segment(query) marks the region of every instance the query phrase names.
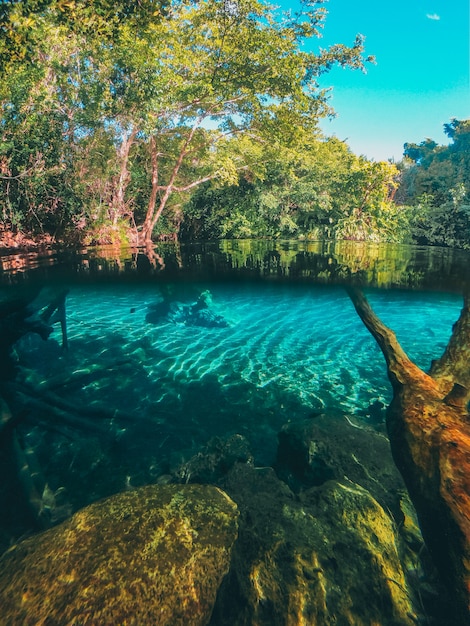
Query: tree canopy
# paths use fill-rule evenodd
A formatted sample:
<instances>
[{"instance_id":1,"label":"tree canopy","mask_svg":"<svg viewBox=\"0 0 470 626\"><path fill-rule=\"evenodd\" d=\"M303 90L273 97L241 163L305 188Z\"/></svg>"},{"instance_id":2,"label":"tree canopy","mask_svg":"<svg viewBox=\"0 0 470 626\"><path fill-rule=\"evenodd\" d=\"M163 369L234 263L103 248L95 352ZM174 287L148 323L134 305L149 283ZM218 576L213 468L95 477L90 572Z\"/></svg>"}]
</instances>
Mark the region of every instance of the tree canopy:
<instances>
[{"instance_id":1,"label":"tree canopy","mask_svg":"<svg viewBox=\"0 0 470 626\"><path fill-rule=\"evenodd\" d=\"M337 44L323 49L318 45L327 13L322 0L300 0L297 8L286 12L258 0L141 0L137 2L98 0L20 0L0 3L0 203L2 232L25 232L55 241L74 241L87 244L128 242L143 245L161 237L328 237L377 241L417 241L431 244L469 246L470 121L453 119L443 127L451 143L442 147L430 138L404 145L404 161L398 164L371 161L353 154L343 142L322 136L318 120L332 114L323 76L336 66L362 71L373 59L365 54L363 37L358 35L351 45Z\"/></svg>"},{"instance_id":2,"label":"tree canopy","mask_svg":"<svg viewBox=\"0 0 470 626\"><path fill-rule=\"evenodd\" d=\"M408 233L407 209L394 204L392 200L397 184L399 172L394 164L383 162L375 163L354 155L344 143L334 138L323 140L313 137L297 141L297 145L273 149L268 145L259 147L262 166L240 173L238 184L222 187L213 181L203 186L194 194L185 210L185 217L181 233L184 238L254 237L259 236L318 239L326 238L355 239L366 241L401 241Z\"/></svg>"},{"instance_id":3,"label":"tree canopy","mask_svg":"<svg viewBox=\"0 0 470 626\"><path fill-rule=\"evenodd\" d=\"M68 230L92 229L97 240L119 237L119 233L132 227L136 241L149 242L165 210L169 221L178 221L178 209L188 193L207 180L235 183L241 171L249 171L251 154L246 159L239 140L242 136L273 146L288 146L300 136L316 136L319 118L330 113L327 91L319 86L319 77L336 65L362 70L370 59L364 55L363 37L358 36L351 46L340 44L312 51L326 16L322 1L304 0L297 11L282 12L261 2L246 0L160 3L149 0L137 3L71 0L2 3L0 27L5 35L0 53L4 62L0 99L2 105L0 163L4 195L3 218L12 224L35 230L53 230L57 236Z\"/></svg>"},{"instance_id":4,"label":"tree canopy","mask_svg":"<svg viewBox=\"0 0 470 626\"><path fill-rule=\"evenodd\" d=\"M415 240L421 243L470 248L470 120L458 120L454 118L448 123L444 124L444 130L451 141L447 146L438 145L434 140L427 139L418 144L405 143L400 187L397 193L398 201L413 208L414 217L413 233Z\"/></svg>"}]
</instances>

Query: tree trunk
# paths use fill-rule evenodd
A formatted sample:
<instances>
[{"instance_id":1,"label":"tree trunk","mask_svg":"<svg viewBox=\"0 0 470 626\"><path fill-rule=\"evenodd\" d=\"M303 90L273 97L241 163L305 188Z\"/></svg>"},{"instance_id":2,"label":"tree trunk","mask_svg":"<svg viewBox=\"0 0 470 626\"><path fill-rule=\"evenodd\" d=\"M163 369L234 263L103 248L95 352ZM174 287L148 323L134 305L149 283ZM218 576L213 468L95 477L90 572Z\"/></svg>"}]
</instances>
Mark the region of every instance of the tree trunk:
<instances>
[{"instance_id":1,"label":"tree trunk","mask_svg":"<svg viewBox=\"0 0 470 626\"><path fill-rule=\"evenodd\" d=\"M129 133L124 134L121 145L118 152L119 164L120 165L119 174L115 182L114 187L111 204L111 218L113 226L116 227L118 220L125 212L125 194L130 178L130 174L128 168L130 150L137 134L137 129L133 128Z\"/></svg>"},{"instance_id":2,"label":"tree trunk","mask_svg":"<svg viewBox=\"0 0 470 626\"><path fill-rule=\"evenodd\" d=\"M139 234L139 245L148 247L152 245L152 236L153 230L167 204L170 197L174 191L185 191L201 183L203 179L192 183L183 188L177 189L175 185L181 167L188 154L188 149L200 125L206 116L205 114L195 122L184 141L179 153L178 157L172 169L170 177L167 185L158 185L158 158L160 155L157 150L155 141L153 137L150 143L152 167L152 189L145 219ZM156 202L158 190L163 191L158 207Z\"/></svg>"},{"instance_id":3,"label":"tree trunk","mask_svg":"<svg viewBox=\"0 0 470 626\"><path fill-rule=\"evenodd\" d=\"M159 187L158 164L158 159L160 155L157 150L156 139L152 136L149 143L152 169L151 178L151 191L147 208L146 216L139 235L139 245L147 247L151 247L153 230L162 213L171 194L171 186L165 187ZM164 190L164 194L161 198L157 208L158 191Z\"/></svg>"},{"instance_id":4,"label":"tree trunk","mask_svg":"<svg viewBox=\"0 0 470 626\"><path fill-rule=\"evenodd\" d=\"M144 225L143 234L145 229L144 242L145 244L151 238L151 221L149 218L155 214L155 209L159 190L158 183L158 156L155 138L153 135L150 139L151 164L152 168L151 179L151 192L148 204L146 218Z\"/></svg>"},{"instance_id":5,"label":"tree trunk","mask_svg":"<svg viewBox=\"0 0 470 626\"><path fill-rule=\"evenodd\" d=\"M468 408L470 397L470 311L468 293L459 319L453 328L453 333L445 352L439 360L433 363L430 373L426 374L408 358L391 330L375 315L363 294L358 289L348 289L349 294L358 314L379 345L386 359L389 378L393 388L393 399L387 411L387 427L392 451L396 464L404 479L417 512L424 538L437 568L452 597L456 613L454 624L470 624L470 424Z\"/></svg>"}]
</instances>

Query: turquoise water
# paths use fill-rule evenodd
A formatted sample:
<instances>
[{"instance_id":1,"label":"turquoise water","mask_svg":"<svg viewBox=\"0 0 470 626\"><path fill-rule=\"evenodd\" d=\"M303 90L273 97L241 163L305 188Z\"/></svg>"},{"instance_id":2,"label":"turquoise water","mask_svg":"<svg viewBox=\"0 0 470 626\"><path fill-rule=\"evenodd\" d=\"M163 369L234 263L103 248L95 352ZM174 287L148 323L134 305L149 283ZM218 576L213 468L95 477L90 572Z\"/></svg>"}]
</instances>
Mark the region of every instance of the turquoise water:
<instances>
[{"instance_id":1,"label":"turquoise water","mask_svg":"<svg viewBox=\"0 0 470 626\"><path fill-rule=\"evenodd\" d=\"M65 485L78 506L129 485L143 484L159 479L195 454L213 437L240 433L248 439L257 465L272 465L276 454L277 434L285 422L305 418L324 410L345 412L357 422L380 428L392 393L381 352L355 312L346 292L340 288L268 285L215 284L208 287L212 296L209 311L225 324L208 328L176 314L160 317L151 314L162 297L158 285L73 287L67 298L69 352L61 352L59 325L46 343L33 334L19 341L17 350L21 364L39 380L50 381L45 384L79 416L78 424L51 417L46 408L39 407L31 420L22 426L24 442L35 450L44 473L55 490ZM443 351L461 307L461 298L450 294L376 290L367 294L376 313L393 329L410 357L425 370ZM172 289L173 308L193 304L207 285L187 285Z\"/></svg>"},{"instance_id":2,"label":"turquoise water","mask_svg":"<svg viewBox=\"0 0 470 626\"><path fill-rule=\"evenodd\" d=\"M291 511L307 508L314 517L329 516L320 503L330 487L322 482L338 474L364 486L387 510L399 530L402 526L403 484L395 470L385 437L385 413L392 394L382 353L359 318L342 285L362 285L375 312L393 330L410 358L425 370L443 353L463 302L457 292L468 284L468 257L457 264L445 252L401 249L384 246L366 250L349 242L309 248L310 244L279 245L274 253L267 241L260 248L219 245L220 249L168 249L155 266L140 252L121 259L88 251L61 263L35 263L4 275L0 297L0 350L4 354L0 369L0 553L19 538L67 519L75 511L97 499L145 484L176 482L205 482L220 485L240 505L240 541L235 545L240 563L264 550L266 510L290 533L291 520L285 517L284 503ZM43 311L65 284L69 289L66 302L69 350L63 351L59 323L46 342L36 334L22 335L29 319L21 304L28 301L36 311ZM409 578L425 614L446 615L445 599L441 601L433 575L428 571L419 542L411 546L413 556ZM364 555L364 589L376 588L376 578L368 578L368 555ZM341 566L327 558L332 581ZM46 284L40 302L33 300L38 284ZM264 485L266 499L257 500L258 485ZM343 530L331 540L342 546ZM310 460L311 442L317 451ZM253 518L260 524L254 535Z\"/></svg>"},{"instance_id":3,"label":"turquoise water","mask_svg":"<svg viewBox=\"0 0 470 626\"><path fill-rule=\"evenodd\" d=\"M145 320L153 304L159 300L158 287L125 289L72 290L68 298L68 326L72 352L75 341L83 349L84 340L89 344L88 359L92 362L106 355L111 339L126 353L140 357L147 381L151 387L159 380L159 390L150 389L144 400L157 407L176 401L181 395L181 388L205 380L211 380L228 394L235 381L245 383L254 389L279 396L294 397L301 407L315 410L321 407L336 408L359 414L375 401L388 402L391 396L381 353L357 316L343 289L219 286L211 286L212 302L210 309L225 319L228 326L211 328L163 318L152 324ZM369 294L370 301L378 316L394 330L411 359L424 369L443 351L461 307L461 299L455 295L376 291ZM174 298L179 302L192 303L203 288L194 287Z\"/></svg>"}]
</instances>

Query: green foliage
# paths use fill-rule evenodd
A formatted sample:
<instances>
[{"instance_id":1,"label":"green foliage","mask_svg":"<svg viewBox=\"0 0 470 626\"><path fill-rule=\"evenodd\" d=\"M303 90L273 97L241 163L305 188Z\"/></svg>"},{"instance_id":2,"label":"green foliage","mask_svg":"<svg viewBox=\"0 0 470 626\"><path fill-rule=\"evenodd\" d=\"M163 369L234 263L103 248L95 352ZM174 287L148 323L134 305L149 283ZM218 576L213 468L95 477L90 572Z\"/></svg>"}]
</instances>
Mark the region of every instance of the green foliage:
<instances>
[{"instance_id":1,"label":"green foliage","mask_svg":"<svg viewBox=\"0 0 470 626\"><path fill-rule=\"evenodd\" d=\"M294 145L302 137L316 132L319 117L328 113L327 93L318 87L318 77L337 65L361 70L370 58L365 58L361 36L350 46L339 44L318 52L306 52L305 41L316 38L326 14L321 2L301 1L298 12L283 13L263 3L251 0L194 2L142 0L136 3L101 0L26 0L3 4L0 14L1 43L0 130L4 219L23 228L39 227L56 233L102 231L107 223L113 233L124 222L137 233L140 242L150 240L165 209L168 213L167 226L177 228L181 220L180 207L197 186L213 179L217 185L235 184L243 171L255 171L256 152L261 142L271 142L273 150ZM296 232L297 222L285 208L275 223L276 232ZM272 199L266 194L260 199L263 219L275 212ZM248 232L244 206L235 231ZM257 138L244 151L243 138ZM232 225L227 221L221 232L232 233Z\"/></svg>"},{"instance_id":2,"label":"green foliage","mask_svg":"<svg viewBox=\"0 0 470 626\"><path fill-rule=\"evenodd\" d=\"M404 241L409 237L409 211L391 202L391 196L397 185L398 171L394 165L387 163L372 163L351 153L345 144L335 139L326 140L313 136L308 140L299 141L295 146L273 148L265 145L259 157L261 161L240 176L239 186L220 188L210 182L196 192L184 210L185 218L181 234L185 238L235 237L240 238L261 236L290 238L295 237L312 239L337 238L370 241Z\"/></svg>"},{"instance_id":3,"label":"green foliage","mask_svg":"<svg viewBox=\"0 0 470 626\"><path fill-rule=\"evenodd\" d=\"M405 144L405 159L401 166L401 180L397 195L397 199L412 210L414 218L411 224L413 237L419 242L427 244L470 248L470 219L469 215L470 197L470 120L458 120L454 118L450 123L444 125L444 130L452 142L447 146L440 146L429 138L419 144Z\"/></svg>"}]
</instances>

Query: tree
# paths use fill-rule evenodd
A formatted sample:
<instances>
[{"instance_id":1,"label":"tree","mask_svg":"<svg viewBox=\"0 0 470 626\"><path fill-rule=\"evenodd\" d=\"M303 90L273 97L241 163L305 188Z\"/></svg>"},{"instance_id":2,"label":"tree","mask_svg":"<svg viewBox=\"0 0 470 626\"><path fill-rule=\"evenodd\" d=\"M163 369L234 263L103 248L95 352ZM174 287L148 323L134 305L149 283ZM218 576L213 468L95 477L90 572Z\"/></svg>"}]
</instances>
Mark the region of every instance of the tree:
<instances>
[{"instance_id":1,"label":"tree","mask_svg":"<svg viewBox=\"0 0 470 626\"><path fill-rule=\"evenodd\" d=\"M380 321L359 289L350 289L349 294L358 314L377 342L385 357L389 377L393 390L393 399L387 411L387 428L394 459L404 479L418 514L423 537L453 601L455 623L467 624L470 608L470 482L469 478L470 434L468 404L470 400L470 371L468 365L468 351L470 343L470 298L468 292L464 296L464 305L446 349L440 359L433 362L429 373L425 373L410 360L401 347L392 331Z\"/></svg>"},{"instance_id":2,"label":"tree","mask_svg":"<svg viewBox=\"0 0 470 626\"><path fill-rule=\"evenodd\" d=\"M139 100L138 113L130 123L136 135L139 131L147 143L151 158L151 189L145 217L139 229L139 243L150 242L154 228L172 195L187 192L212 178L235 183L238 171L245 165L241 153L226 150L228 138L247 132L277 143L289 141L290 133L315 128L320 114L326 112L325 93L318 89L317 76L336 63L356 67L363 67L362 40L358 39L352 48L338 46L318 55L300 51L301 42L318 34L318 27L325 14L321 9L312 8L316 3L305 3L305 9L290 21L274 19L273 12L260 3L247 2L227 3L212 0L204 3L184 5L173 11L171 17L146 33L145 40L146 61L136 68L137 76L142 66L148 69L151 58L156 60L149 77L155 90L146 107ZM189 160L191 164L189 177L186 164ZM133 85L132 96L137 95Z\"/></svg>"},{"instance_id":3,"label":"tree","mask_svg":"<svg viewBox=\"0 0 470 626\"><path fill-rule=\"evenodd\" d=\"M444 125L444 130L452 142L447 146L439 146L429 138L420 144L405 144L405 159L401 166L402 171L400 185L397 194L397 201L413 208L416 218L412 226L415 239L424 244L464 247L470 247L470 190L468 181L470 180L470 120L458 120L454 118L450 123Z\"/></svg>"},{"instance_id":4,"label":"tree","mask_svg":"<svg viewBox=\"0 0 470 626\"><path fill-rule=\"evenodd\" d=\"M444 131L448 137L453 141L452 151L468 151L470 148L470 120L458 120L454 117L449 124L444 124Z\"/></svg>"},{"instance_id":5,"label":"tree","mask_svg":"<svg viewBox=\"0 0 470 626\"><path fill-rule=\"evenodd\" d=\"M23 57L25 66L33 74L33 66L39 68L31 92L49 84L50 107L66 112L62 124L65 140L77 151L104 139L107 152L110 140L115 147L114 162L103 167L102 176L107 179L107 199L103 202L111 230L128 221L136 226L135 237L139 243L149 243L158 220L174 197L180 198L207 180L237 182L238 174L246 165L243 154L231 151L229 138L245 134L279 145L289 143L295 135L315 130L320 116L328 113L327 92L319 88L318 77L336 65L364 69L363 38L359 36L352 46L336 45L317 53L306 51L304 44L318 35L326 13L318 0L304 0L298 13L280 13L260 2L209 0L202 2L173 2L168 8L150 1L139 3L137 14L129 9L128 3L119 3L107 25L110 8L107 2L56 1L37 5L33 17L27 12L28 2L18 2L9 14L10 26L14 15L30 16L33 33L27 38L38 46ZM134 205L128 191L139 175L141 181L140 197L145 196L141 174L143 164L146 168L146 211ZM33 105L37 115L50 114L39 99ZM83 24L79 25L78 12L86 8ZM136 173L131 162L135 156L141 168ZM11 105L6 94L3 106L7 108ZM91 191L82 179L78 186ZM10 79L17 73L10 66ZM51 42L63 49L51 49Z\"/></svg>"},{"instance_id":6,"label":"tree","mask_svg":"<svg viewBox=\"0 0 470 626\"><path fill-rule=\"evenodd\" d=\"M433 139L427 138L419 144L413 143L404 143L404 157L416 163L421 163L428 157L432 156L438 145Z\"/></svg>"},{"instance_id":7,"label":"tree","mask_svg":"<svg viewBox=\"0 0 470 626\"><path fill-rule=\"evenodd\" d=\"M312 134L301 138L289 147L259 145L258 162L250 165L249 172L241 172L239 186L221 188L214 182L207 185L194 195L185 211L186 218L183 227L183 236L194 236L197 231L205 237L212 232L214 237L254 237L259 236L282 237L306 237L312 239L331 238L376 241L402 241L409 236L409 212L391 201L397 185L398 169L391 163L372 163L353 154L344 143L334 138L326 139L318 135ZM244 151L255 158L255 149L250 151L245 140Z\"/></svg>"}]
</instances>

